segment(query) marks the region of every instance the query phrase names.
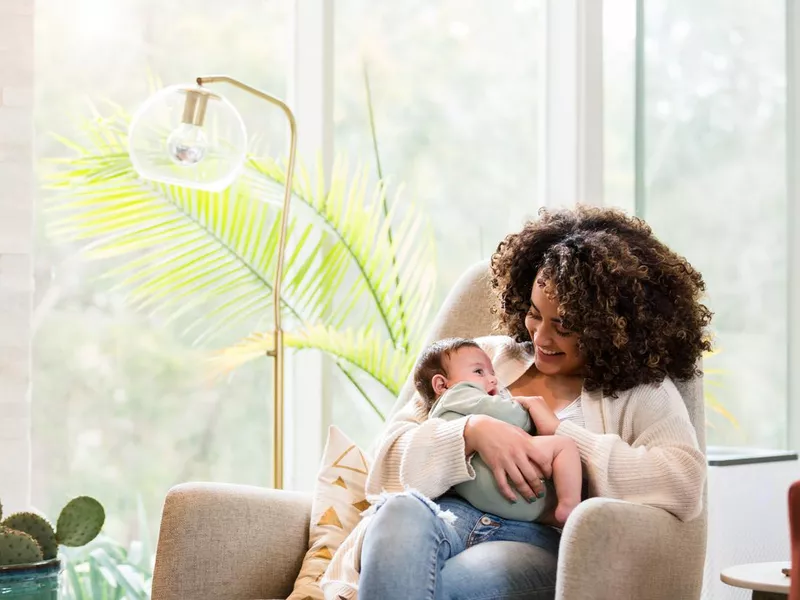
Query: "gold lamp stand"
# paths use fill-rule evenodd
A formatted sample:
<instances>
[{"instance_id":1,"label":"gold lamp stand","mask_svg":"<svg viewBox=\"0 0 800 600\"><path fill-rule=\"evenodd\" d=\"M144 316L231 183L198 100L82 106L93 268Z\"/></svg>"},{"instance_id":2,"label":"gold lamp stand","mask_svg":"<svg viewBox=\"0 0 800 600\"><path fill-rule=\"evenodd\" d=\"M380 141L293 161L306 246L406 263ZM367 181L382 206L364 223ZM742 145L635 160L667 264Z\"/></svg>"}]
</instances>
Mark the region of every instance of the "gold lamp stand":
<instances>
[{"instance_id":1,"label":"gold lamp stand","mask_svg":"<svg viewBox=\"0 0 800 600\"><path fill-rule=\"evenodd\" d=\"M227 83L266 101L280 108L288 120L290 131L290 142L278 246L278 252L273 287L273 307L274 311L273 348L266 353L274 359L273 384L274 397L273 408L273 486L277 489L283 489L284 441L284 354L283 333L281 319L281 289L285 252L288 218L295 162L297 135L295 118L292 111L285 102L267 93L252 87L228 76L216 76L198 77L196 81L200 87L216 83ZM197 113L205 107L205 99L199 99L191 93L187 95L184 118L202 119L203 115Z\"/></svg>"}]
</instances>

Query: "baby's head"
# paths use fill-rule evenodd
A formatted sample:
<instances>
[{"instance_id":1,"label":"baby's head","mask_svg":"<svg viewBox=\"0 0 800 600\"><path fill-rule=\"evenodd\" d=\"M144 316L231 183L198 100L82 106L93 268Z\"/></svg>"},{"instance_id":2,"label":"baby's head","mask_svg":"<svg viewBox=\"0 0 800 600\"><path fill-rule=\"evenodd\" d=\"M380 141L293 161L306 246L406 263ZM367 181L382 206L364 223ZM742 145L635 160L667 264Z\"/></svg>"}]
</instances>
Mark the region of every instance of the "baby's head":
<instances>
[{"instance_id":1,"label":"baby's head","mask_svg":"<svg viewBox=\"0 0 800 600\"><path fill-rule=\"evenodd\" d=\"M489 356L472 340L460 338L450 338L435 342L424 350L416 366L414 374L414 384L421 397L426 410L430 410L433 404L447 389L460 382L471 382L481 387L487 394L494 395L498 393L497 379Z\"/></svg>"}]
</instances>

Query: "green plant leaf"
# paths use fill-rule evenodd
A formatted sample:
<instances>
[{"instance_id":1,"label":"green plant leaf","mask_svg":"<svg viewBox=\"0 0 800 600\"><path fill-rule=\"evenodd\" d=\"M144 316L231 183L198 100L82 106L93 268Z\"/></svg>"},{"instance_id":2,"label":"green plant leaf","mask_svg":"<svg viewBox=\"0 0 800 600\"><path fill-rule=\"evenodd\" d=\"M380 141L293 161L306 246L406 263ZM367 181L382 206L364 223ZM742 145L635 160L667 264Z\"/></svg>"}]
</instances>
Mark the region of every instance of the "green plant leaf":
<instances>
[{"instance_id":1,"label":"green plant leaf","mask_svg":"<svg viewBox=\"0 0 800 600\"><path fill-rule=\"evenodd\" d=\"M398 395L413 365L416 355L404 352L394 347L390 341L377 335L371 327L355 329L339 330L319 325L304 328L284 335L285 346L299 350L308 349L320 350L360 370L382 385L393 396ZM274 346L271 332L251 335L232 346L213 353L209 358L215 376L227 373L250 361L263 356Z\"/></svg>"},{"instance_id":2,"label":"green plant leaf","mask_svg":"<svg viewBox=\"0 0 800 600\"><path fill-rule=\"evenodd\" d=\"M89 563L89 579L92 592L92 598L108 598L108 584L104 578L102 578L102 574L98 566L94 561L90 560Z\"/></svg>"},{"instance_id":3,"label":"green plant leaf","mask_svg":"<svg viewBox=\"0 0 800 600\"><path fill-rule=\"evenodd\" d=\"M722 403L717 399L716 395L706 390L704 394L706 405L714 412L724 417L731 425L737 429L740 429L740 424L733 414L728 411Z\"/></svg>"},{"instance_id":4,"label":"green plant leaf","mask_svg":"<svg viewBox=\"0 0 800 600\"><path fill-rule=\"evenodd\" d=\"M89 258L127 255L131 258L113 271L120 287L130 290L130 301L141 308L177 316L200 303L214 301L222 303L234 295L261 298L258 309L267 312L272 288L269 269L275 244L251 244L246 234L253 222L269 225L274 218L265 204L249 199L248 187L240 185L219 194L183 190L173 186L148 184L137 179L127 164L127 182L81 183L77 180L67 196L60 195L52 200L60 209L73 208L50 221L50 235L65 241L92 240L84 249ZM210 318L202 332L206 334L224 325L229 326L239 318L236 314L226 313L224 322ZM207 219L209 205L217 205L214 223ZM226 286L227 295L216 294L217 289L235 280L236 286ZM70 203L77 197L84 206L75 206ZM88 199L95 203L89 208L84 207Z\"/></svg>"},{"instance_id":5,"label":"green plant leaf","mask_svg":"<svg viewBox=\"0 0 800 600\"><path fill-rule=\"evenodd\" d=\"M141 494L137 494L137 520L142 559L139 563L134 563L146 576L151 578L153 574L152 556L154 556L153 547L150 535L147 516Z\"/></svg>"},{"instance_id":6,"label":"green plant leaf","mask_svg":"<svg viewBox=\"0 0 800 600\"><path fill-rule=\"evenodd\" d=\"M75 600L82 600L90 598L88 597L82 585L81 580L77 572L74 564L68 561L64 569L66 570L69 583L69 589L70 597Z\"/></svg>"},{"instance_id":7,"label":"green plant leaf","mask_svg":"<svg viewBox=\"0 0 800 600\"><path fill-rule=\"evenodd\" d=\"M115 563L102 548L98 548L92 551L91 556L98 564L108 570L111 574L116 585L124 589L127 597L131 599L146 598L146 591L141 579L129 565L119 564Z\"/></svg>"},{"instance_id":8,"label":"green plant leaf","mask_svg":"<svg viewBox=\"0 0 800 600\"><path fill-rule=\"evenodd\" d=\"M88 545L80 548L62 548L62 555L69 584L64 598L80 600L84 598L94 600L127 598L133 600L144 600L149 597L151 571L141 569L139 565L133 563L122 545L102 534ZM73 594L73 589L79 590Z\"/></svg>"},{"instance_id":9,"label":"green plant leaf","mask_svg":"<svg viewBox=\"0 0 800 600\"><path fill-rule=\"evenodd\" d=\"M385 185L381 182L370 186L368 170L358 169L350 178L346 161L338 159L332 170L329 187L325 190L315 186L305 170L299 169L293 188L296 201L311 209L335 240L330 252L332 265L324 265L323 282L316 288L303 288L299 294L316 293L320 289L329 293L342 283L335 261L344 253L351 261L359 275L350 285L339 291L340 295L350 301L345 306L354 306L358 300L368 299L380 318L392 343L406 351L418 348L423 337L435 285L435 256L432 230L428 222L413 204L394 199L388 214L384 214ZM275 183L284 184L286 170L276 161L269 158L251 158L249 164L254 172ZM341 315L337 315L338 322L327 319L326 324L343 323ZM258 187L259 178L253 178L253 186ZM322 173L318 171L317 180L323 179Z\"/></svg>"}]
</instances>

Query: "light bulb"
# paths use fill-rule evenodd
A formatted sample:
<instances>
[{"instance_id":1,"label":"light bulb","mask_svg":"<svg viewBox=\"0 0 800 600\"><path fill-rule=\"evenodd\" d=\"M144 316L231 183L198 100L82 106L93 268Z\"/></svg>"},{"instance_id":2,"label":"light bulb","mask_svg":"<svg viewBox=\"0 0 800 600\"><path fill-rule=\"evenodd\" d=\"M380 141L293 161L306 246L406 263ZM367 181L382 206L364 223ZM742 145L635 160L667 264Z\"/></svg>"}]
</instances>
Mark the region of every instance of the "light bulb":
<instances>
[{"instance_id":1,"label":"light bulb","mask_svg":"<svg viewBox=\"0 0 800 600\"><path fill-rule=\"evenodd\" d=\"M167 139L167 148L170 158L177 164L183 166L191 166L196 164L202 160L205 156L207 148L207 139L201 127L187 123L183 123L171 133Z\"/></svg>"}]
</instances>

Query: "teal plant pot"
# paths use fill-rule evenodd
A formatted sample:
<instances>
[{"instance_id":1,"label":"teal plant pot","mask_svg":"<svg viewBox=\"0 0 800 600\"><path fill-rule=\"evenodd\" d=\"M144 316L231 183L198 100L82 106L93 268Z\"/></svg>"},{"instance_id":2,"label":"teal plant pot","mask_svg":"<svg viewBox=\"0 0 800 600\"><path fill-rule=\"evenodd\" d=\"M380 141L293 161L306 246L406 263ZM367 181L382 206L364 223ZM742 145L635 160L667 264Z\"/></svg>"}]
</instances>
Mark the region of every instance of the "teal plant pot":
<instances>
[{"instance_id":1,"label":"teal plant pot","mask_svg":"<svg viewBox=\"0 0 800 600\"><path fill-rule=\"evenodd\" d=\"M46 561L24 565L13 565L0 567L0 600L58 600L60 583L61 564L58 558Z\"/></svg>"}]
</instances>

